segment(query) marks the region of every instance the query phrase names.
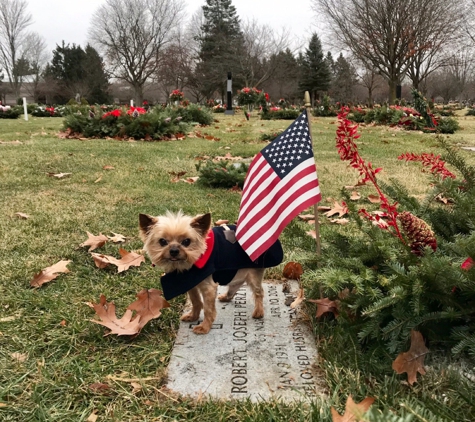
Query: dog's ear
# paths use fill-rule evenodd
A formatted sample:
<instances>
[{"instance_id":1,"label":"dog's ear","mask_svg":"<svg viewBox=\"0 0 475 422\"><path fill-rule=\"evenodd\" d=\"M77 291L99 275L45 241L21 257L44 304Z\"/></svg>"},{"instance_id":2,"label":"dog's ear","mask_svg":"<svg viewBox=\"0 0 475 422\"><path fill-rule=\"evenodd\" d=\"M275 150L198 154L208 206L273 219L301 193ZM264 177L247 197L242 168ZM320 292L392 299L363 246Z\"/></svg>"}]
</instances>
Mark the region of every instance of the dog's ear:
<instances>
[{"instance_id":1,"label":"dog's ear","mask_svg":"<svg viewBox=\"0 0 475 422\"><path fill-rule=\"evenodd\" d=\"M146 214L139 214L139 221L140 233L143 240L145 240L146 236L147 236L150 229L150 228L158 222L158 219L154 217L150 216Z\"/></svg>"},{"instance_id":2,"label":"dog's ear","mask_svg":"<svg viewBox=\"0 0 475 422\"><path fill-rule=\"evenodd\" d=\"M208 213L203 215L198 215L194 217L190 225L194 229L198 232L204 237L207 233L209 230L211 226L211 215L212 214Z\"/></svg>"}]
</instances>

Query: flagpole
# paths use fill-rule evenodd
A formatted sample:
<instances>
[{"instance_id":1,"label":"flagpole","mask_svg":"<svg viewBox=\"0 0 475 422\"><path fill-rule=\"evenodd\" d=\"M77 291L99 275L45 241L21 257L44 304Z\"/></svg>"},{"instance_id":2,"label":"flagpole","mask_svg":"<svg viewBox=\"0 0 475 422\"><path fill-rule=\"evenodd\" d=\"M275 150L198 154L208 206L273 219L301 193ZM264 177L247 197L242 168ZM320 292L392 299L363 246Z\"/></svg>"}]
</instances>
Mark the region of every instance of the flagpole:
<instances>
[{"instance_id":1,"label":"flagpole","mask_svg":"<svg viewBox=\"0 0 475 422\"><path fill-rule=\"evenodd\" d=\"M318 212L318 206L317 202L314 206L315 234L316 232L316 252L318 257L322 256L321 255L321 247L320 232L320 228ZM310 139L312 143L312 150L313 148L313 139L311 133L311 118L310 120L311 113L311 109L310 96L308 91L306 91L304 96L305 106L307 113L307 115Z\"/></svg>"}]
</instances>

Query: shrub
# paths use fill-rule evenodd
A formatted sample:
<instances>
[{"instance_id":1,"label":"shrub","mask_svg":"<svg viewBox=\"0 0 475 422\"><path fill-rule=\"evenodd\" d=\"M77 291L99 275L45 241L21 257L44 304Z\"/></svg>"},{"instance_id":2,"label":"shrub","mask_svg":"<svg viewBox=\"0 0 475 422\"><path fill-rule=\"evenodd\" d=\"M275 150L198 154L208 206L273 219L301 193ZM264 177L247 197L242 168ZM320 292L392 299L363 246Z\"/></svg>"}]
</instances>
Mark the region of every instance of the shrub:
<instances>
[{"instance_id":1,"label":"shrub","mask_svg":"<svg viewBox=\"0 0 475 422\"><path fill-rule=\"evenodd\" d=\"M350 215L356 223L359 233L350 235L334 232L326 241L326 249L313 276L319 282L310 293L312 297L320 296L320 287L332 300L339 300L339 322L362 342L364 349L384 347L394 356L405 349L412 329L420 331L433 349L442 348L457 353L467 352L475 358L475 267L475 234L472 223L475 218L475 168L466 165L463 159L440 137L439 144L446 152L444 157L433 154L404 154L399 158L408 161L420 161L432 174L433 190L422 204L395 180L388 185L377 181L377 173L382 169L375 169L360 156L354 140L358 137L356 129L346 118L347 112L341 112L337 146L342 160L349 161L362 177L361 184L369 183L374 186L381 201L380 213L376 215L359 208L345 194ZM462 174L460 179L445 168L446 161L451 164ZM442 206L435 200L439 195L452 200L450 206Z\"/></svg>"},{"instance_id":2,"label":"shrub","mask_svg":"<svg viewBox=\"0 0 475 422\"><path fill-rule=\"evenodd\" d=\"M104 113L99 112L93 116L80 113L70 114L65 118L63 125L64 130L69 130L74 133L79 133L86 137L114 137L125 138L132 137L136 139L157 140L169 137L181 133L185 133L188 129L188 123L178 113L177 109L170 109L164 110L160 108L155 109L151 112L146 113L139 111L141 108L132 108L127 109L117 109Z\"/></svg>"},{"instance_id":3,"label":"shrub","mask_svg":"<svg viewBox=\"0 0 475 422\"><path fill-rule=\"evenodd\" d=\"M9 106L0 106L0 119L17 119L22 113L21 108L19 107L10 108Z\"/></svg>"},{"instance_id":4,"label":"shrub","mask_svg":"<svg viewBox=\"0 0 475 422\"><path fill-rule=\"evenodd\" d=\"M475 107L470 107L467 111L466 116L475 116Z\"/></svg>"},{"instance_id":5,"label":"shrub","mask_svg":"<svg viewBox=\"0 0 475 422\"><path fill-rule=\"evenodd\" d=\"M238 90L237 95L237 100L239 105L255 105L257 102L262 91L254 87L253 88L245 87L240 90Z\"/></svg>"},{"instance_id":6,"label":"shrub","mask_svg":"<svg viewBox=\"0 0 475 422\"><path fill-rule=\"evenodd\" d=\"M244 163L232 163L228 161L220 161L216 163L208 159L203 166L202 162L201 162L195 166L200 175L198 183L211 187L220 188L231 188L237 186L241 188L243 187L245 177L249 166Z\"/></svg>"},{"instance_id":7,"label":"shrub","mask_svg":"<svg viewBox=\"0 0 475 422\"><path fill-rule=\"evenodd\" d=\"M460 126L458 122L455 118L451 117L443 117L438 120L437 132L444 134L452 134L456 131L460 129Z\"/></svg>"},{"instance_id":8,"label":"shrub","mask_svg":"<svg viewBox=\"0 0 475 422\"><path fill-rule=\"evenodd\" d=\"M279 136L282 132L275 131L267 134L265 133L260 136L260 140L264 141L268 141L271 142Z\"/></svg>"},{"instance_id":9,"label":"shrub","mask_svg":"<svg viewBox=\"0 0 475 422\"><path fill-rule=\"evenodd\" d=\"M191 104L186 107L179 107L175 109L177 114L177 116L181 116L184 122L197 123L201 125L210 125L214 121L214 117L208 108L195 104Z\"/></svg>"},{"instance_id":10,"label":"shrub","mask_svg":"<svg viewBox=\"0 0 475 422\"><path fill-rule=\"evenodd\" d=\"M315 107L312 112L314 116L325 117L336 117L338 113L338 111L334 104L333 104L331 99L328 95L324 95L321 101L319 99L317 102Z\"/></svg>"}]
</instances>

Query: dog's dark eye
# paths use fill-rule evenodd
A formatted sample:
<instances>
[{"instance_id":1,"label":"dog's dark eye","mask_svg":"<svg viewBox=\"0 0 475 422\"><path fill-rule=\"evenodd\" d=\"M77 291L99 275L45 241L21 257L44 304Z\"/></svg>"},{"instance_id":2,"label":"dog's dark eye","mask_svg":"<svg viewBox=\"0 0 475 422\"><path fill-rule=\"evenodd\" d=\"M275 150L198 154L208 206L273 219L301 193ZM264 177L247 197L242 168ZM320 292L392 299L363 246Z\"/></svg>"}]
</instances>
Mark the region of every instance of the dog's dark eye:
<instances>
[{"instance_id":1,"label":"dog's dark eye","mask_svg":"<svg viewBox=\"0 0 475 422\"><path fill-rule=\"evenodd\" d=\"M190 245L191 241L189 238L185 238L187 239L184 239L181 243L182 246L187 247Z\"/></svg>"},{"instance_id":2,"label":"dog's dark eye","mask_svg":"<svg viewBox=\"0 0 475 422\"><path fill-rule=\"evenodd\" d=\"M166 239L162 238L160 238L159 241L158 241L161 246L166 246L168 243Z\"/></svg>"}]
</instances>

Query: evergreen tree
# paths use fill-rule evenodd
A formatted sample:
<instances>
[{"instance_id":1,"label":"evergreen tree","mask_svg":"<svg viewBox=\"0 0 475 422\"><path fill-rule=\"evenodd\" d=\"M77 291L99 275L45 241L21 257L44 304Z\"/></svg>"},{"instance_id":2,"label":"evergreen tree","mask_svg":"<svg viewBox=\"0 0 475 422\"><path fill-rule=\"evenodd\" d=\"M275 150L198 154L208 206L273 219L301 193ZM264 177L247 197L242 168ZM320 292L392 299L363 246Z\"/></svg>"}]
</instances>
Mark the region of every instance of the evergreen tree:
<instances>
[{"instance_id":1,"label":"evergreen tree","mask_svg":"<svg viewBox=\"0 0 475 422\"><path fill-rule=\"evenodd\" d=\"M74 44L71 46L63 42L61 46L57 46L53 53L53 58L45 72L45 77L49 77L53 80L57 82L59 89L55 97L55 102L63 103L79 94L81 98L85 98L90 102L107 102L109 98L107 93L108 85L108 79L105 73L102 59L94 48L88 45L84 51L79 45Z\"/></svg>"},{"instance_id":2,"label":"evergreen tree","mask_svg":"<svg viewBox=\"0 0 475 422\"><path fill-rule=\"evenodd\" d=\"M196 71L197 77L203 81L202 88L203 95L210 98L217 89L219 91L223 100L226 92L226 87L227 73L232 71L234 83L239 83L239 70L236 59L239 55L243 48L243 36L240 27L240 22L235 7L231 4L231 0L206 0L206 5L202 6L205 22L201 28L202 34L198 39L200 46L199 60Z\"/></svg>"},{"instance_id":3,"label":"evergreen tree","mask_svg":"<svg viewBox=\"0 0 475 422\"><path fill-rule=\"evenodd\" d=\"M299 73L299 68L297 59L290 50L288 47L286 50L280 52L271 58L275 66L275 70L270 80L266 84L265 90L270 93L271 97L277 100L282 98L291 103L301 100L302 98L298 89Z\"/></svg>"},{"instance_id":4,"label":"evergreen tree","mask_svg":"<svg viewBox=\"0 0 475 422\"><path fill-rule=\"evenodd\" d=\"M299 84L299 87L302 92L309 91L313 102L318 96L318 92L327 91L329 87L331 79L331 75L328 62L325 60L320 39L315 32L310 39L309 45L304 54L300 56L301 66L301 76Z\"/></svg>"},{"instance_id":5,"label":"evergreen tree","mask_svg":"<svg viewBox=\"0 0 475 422\"><path fill-rule=\"evenodd\" d=\"M104 63L102 58L94 48L88 44L85 49L85 58L83 62L84 76L85 81L89 90L86 96L87 101L90 103L97 103L102 104L110 102L111 98L110 94L108 92L110 84L109 85L108 76L105 71Z\"/></svg>"},{"instance_id":6,"label":"evergreen tree","mask_svg":"<svg viewBox=\"0 0 475 422\"><path fill-rule=\"evenodd\" d=\"M353 100L354 96L355 87L357 83L357 74L355 68L346 59L341 53L334 64L333 71L333 78L331 84L331 96L333 100L343 103L347 103Z\"/></svg>"}]
</instances>

